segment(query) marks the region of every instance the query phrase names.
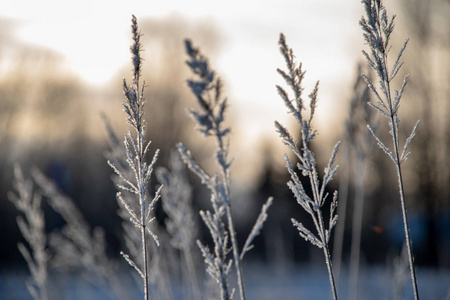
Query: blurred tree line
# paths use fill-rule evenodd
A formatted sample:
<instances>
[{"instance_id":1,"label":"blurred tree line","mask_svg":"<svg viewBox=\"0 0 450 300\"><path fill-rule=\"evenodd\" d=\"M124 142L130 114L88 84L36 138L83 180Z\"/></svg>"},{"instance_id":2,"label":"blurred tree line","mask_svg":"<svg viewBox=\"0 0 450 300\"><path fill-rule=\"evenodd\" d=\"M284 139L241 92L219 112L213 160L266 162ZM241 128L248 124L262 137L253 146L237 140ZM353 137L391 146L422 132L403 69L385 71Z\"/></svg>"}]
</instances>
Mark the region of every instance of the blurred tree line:
<instances>
[{"instance_id":1,"label":"blurred tree line","mask_svg":"<svg viewBox=\"0 0 450 300\"><path fill-rule=\"evenodd\" d=\"M131 73L127 64L107 86L99 87L89 85L68 70L61 56L50 50L28 45L18 41L13 37L14 24L4 19L0 28L0 65L2 69L0 76L0 194L0 222L3 228L9 228L0 232L0 264L22 262L16 243L21 240L16 221L17 212L6 196L11 187L14 163L20 163L25 171L37 166L56 183L60 190L72 198L93 226L104 226L111 248L110 253L117 255L120 242L120 219L117 215L116 191L111 181L112 170L107 164L104 155L109 146L103 115L119 137L128 131L122 109L122 77L128 78ZM209 53L218 53L220 36L214 26L207 21L190 22L178 16L157 20L142 20L140 26L143 33L144 59L143 77L149 86L146 90L147 140L152 140L152 150L161 149L158 166L167 166L168 159L177 142L182 140L201 157L203 152L208 151L208 145L189 138L195 135L195 129L186 112L191 95L185 86L185 81L189 73L185 65L183 38L191 37L198 41ZM44 203L47 231L61 227L63 220Z\"/></svg>"},{"instance_id":2,"label":"blurred tree line","mask_svg":"<svg viewBox=\"0 0 450 300\"><path fill-rule=\"evenodd\" d=\"M420 257L424 257L427 263L450 266L450 237L448 233L450 229L450 155L450 85L450 2L445 0L420 1L416 0L410 1L401 0L400 4L406 16L404 27L408 29L411 40L410 50L407 57L408 63L408 72L413 75L408 95L416 113L421 120L421 129L413 149L417 156L417 160L411 164L412 190L413 197L416 206L425 219L426 234L423 247L417 259L420 263Z\"/></svg>"},{"instance_id":3,"label":"blurred tree line","mask_svg":"<svg viewBox=\"0 0 450 300\"><path fill-rule=\"evenodd\" d=\"M105 127L100 115L105 114L119 137L127 130L121 105L121 76L129 77L129 67L125 67L114 80L104 87L92 87L65 69L62 58L49 50L22 44L11 35L13 25L7 21L0 21L0 64L2 71L0 79L0 227L8 229L0 231L0 265L23 261L15 246L20 236L15 219L17 212L6 196L11 187L12 167L14 162L20 162L25 170L35 165L56 182L59 188L73 198L93 226L105 227L111 255L117 255L120 242L120 220L116 213L115 189L110 179L112 171L106 163L104 153L108 147ZM396 3L401 6L402 18L397 20L398 26L405 29L411 39L406 52L403 72L412 74L401 109L403 136L407 136L416 119L422 119L418 133L411 146L412 154L405 165L407 194L406 198L410 214L416 260L419 264L450 267L450 187L449 154L450 140L450 89L448 85L450 78L450 3L445 0L401 0ZM158 165L166 166L169 155L177 141L182 141L194 152L196 157L201 157L211 149L194 131L194 126L184 110L194 103L184 84L188 75L182 41L187 37L192 38L212 60L219 54L221 37L217 29L206 21L194 23L175 17L158 20L141 20L140 26L143 33L144 57L143 77L149 86L146 95L147 139L152 141L152 149L161 149ZM246 217L240 219L237 230L248 231L258 212L254 207L259 207L270 195L275 197L263 235L255 241L256 249L251 253L256 257L270 261L280 270L291 265L291 260L323 263L320 253L300 238L290 222L290 218L308 220L287 188L288 173L275 157L283 156L273 144L281 141L269 141L263 148L264 153L263 168L254 187L243 192L237 185L234 199L246 202ZM363 259L370 263L386 263L386 255L400 252L402 241L396 234L401 223L396 179L390 164L375 143L369 156L363 212L361 249ZM344 220L343 261L349 260L352 224L351 217L355 197L349 191L347 216ZM195 179L191 178L195 193L194 204L200 209L208 201ZM46 206L48 231L61 226L62 220ZM341 161L340 175L346 165L353 168L353 162ZM349 176L349 190L354 189L354 175ZM396 37L400 39L405 31L396 31ZM336 188L342 177L338 176L334 182ZM349 159L354 161L357 157L353 153ZM323 167L327 163L318 158Z\"/></svg>"}]
</instances>

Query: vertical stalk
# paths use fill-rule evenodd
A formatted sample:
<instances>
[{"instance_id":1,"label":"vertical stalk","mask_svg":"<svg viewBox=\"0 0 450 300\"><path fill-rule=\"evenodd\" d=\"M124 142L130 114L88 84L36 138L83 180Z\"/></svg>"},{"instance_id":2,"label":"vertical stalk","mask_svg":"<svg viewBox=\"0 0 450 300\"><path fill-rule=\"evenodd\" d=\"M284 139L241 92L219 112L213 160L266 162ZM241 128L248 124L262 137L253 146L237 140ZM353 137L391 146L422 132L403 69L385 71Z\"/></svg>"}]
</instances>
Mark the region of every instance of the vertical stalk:
<instances>
[{"instance_id":1,"label":"vertical stalk","mask_svg":"<svg viewBox=\"0 0 450 300\"><path fill-rule=\"evenodd\" d=\"M334 237L333 250L333 259L335 274L336 275L337 289L339 289L340 277L342 260L343 240L344 240L345 224L348 198L349 180L349 169L347 166L341 173L343 172L339 185L339 199L338 214L339 218L337 223ZM350 160L350 151L347 146L344 153L344 160L342 161L349 162Z\"/></svg>"},{"instance_id":2,"label":"vertical stalk","mask_svg":"<svg viewBox=\"0 0 450 300\"><path fill-rule=\"evenodd\" d=\"M398 177L399 191L401 203L403 220L405 234L408 253L408 256L410 268L410 273L413 287L414 297L415 300L419 300L419 296L418 291L416 274L413 256L412 251L412 244L410 236L407 214L406 206L404 197L404 193L403 182L400 163L399 160L398 148L399 147L395 146L396 150L396 156L397 160L396 167Z\"/></svg>"},{"instance_id":3,"label":"vertical stalk","mask_svg":"<svg viewBox=\"0 0 450 300\"><path fill-rule=\"evenodd\" d=\"M224 279L220 281L221 293L221 299L224 300L231 300L227 285L225 279ZM222 270L223 272L221 273L225 273L223 269Z\"/></svg>"},{"instance_id":4,"label":"vertical stalk","mask_svg":"<svg viewBox=\"0 0 450 300\"><path fill-rule=\"evenodd\" d=\"M184 247L184 250L183 250L186 263L187 272L191 282L191 289L192 293L191 297L194 297L190 299L194 300L198 300L202 299L202 295L200 291L199 284L192 256L190 247Z\"/></svg>"},{"instance_id":5,"label":"vertical stalk","mask_svg":"<svg viewBox=\"0 0 450 300\"><path fill-rule=\"evenodd\" d=\"M350 264L350 276L349 293L350 299L357 300L358 298L358 287L359 273L360 263L361 241L362 222L363 218L364 204L364 182L366 175L367 164L363 161L358 161L359 168L357 168L356 181L356 188L354 200L354 205L352 235L352 243L350 255L351 259Z\"/></svg>"},{"instance_id":6,"label":"vertical stalk","mask_svg":"<svg viewBox=\"0 0 450 300\"><path fill-rule=\"evenodd\" d=\"M231 205L229 197L229 189L230 185L228 173L224 173L227 171L223 169L226 182L225 184L226 188L227 201L226 210L228 226L228 230L230 234L230 239L232 244L233 254L237 275L238 286L241 300L246 300L245 293L245 289L242 269L240 256L239 249L236 238L236 235L232 218L231 211Z\"/></svg>"},{"instance_id":7,"label":"vertical stalk","mask_svg":"<svg viewBox=\"0 0 450 300\"><path fill-rule=\"evenodd\" d=\"M230 238L232 245L233 254L239 291L240 297L241 300L246 300L245 293L245 289L239 249L231 213L230 190L231 183L229 173L225 166L221 163L222 174L224 182L225 193L226 199L225 198L226 207L226 211L228 226L228 230L230 234ZM220 124L216 122L215 127L216 131L216 135L220 152L223 153L225 152L224 145L220 131Z\"/></svg>"},{"instance_id":8,"label":"vertical stalk","mask_svg":"<svg viewBox=\"0 0 450 300\"><path fill-rule=\"evenodd\" d=\"M228 222L228 226L230 234L230 238L232 243L233 253L235 264L237 274L238 284L240 295L241 300L245 300L245 290L243 277L241 263L238 246L236 239L236 235L234 229L234 227L231 215L231 206L228 204L226 208L227 218Z\"/></svg>"},{"instance_id":9,"label":"vertical stalk","mask_svg":"<svg viewBox=\"0 0 450 300\"><path fill-rule=\"evenodd\" d=\"M337 205L337 193L335 192L330 204L330 218L327 230L323 220L322 209L328 194L326 194L326 186L333 178L337 171L338 166L333 167L340 142L337 143L334 148L324 174L322 185L320 182L317 170L317 164L314 153L309 149L308 144L316 136L316 131L312 129L311 124L317 102L317 95L319 82L317 82L313 91L309 94L311 110L309 120L305 120L302 116L302 110L305 109L301 95L303 89L301 85L304 74L301 62L297 68L294 59L293 50L287 46L284 35L280 34L279 44L281 52L285 59L288 70L288 73L278 68L278 72L292 89L295 95L295 104L289 97L286 91L281 87L277 85L277 90L289 112L293 114L297 120L300 126L302 142L300 150L298 143L295 142L288 130L276 121L275 125L285 145L287 145L300 161L297 166L302 175L309 178L312 197L307 194L299 177L292 166L286 154L285 156L286 166L291 176L288 186L295 196L297 201L307 213L309 213L314 223L317 235L308 230L304 225L293 218L291 220L294 226L298 229L300 236L314 245L323 248L326 263L328 271L331 288L334 300L338 299L337 292L328 245L332 229L336 225L337 219L335 212Z\"/></svg>"},{"instance_id":10,"label":"vertical stalk","mask_svg":"<svg viewBox=\"0 0 450 300\"><path fill-rule=\"evenodd\" d=\"M143 182L144 180L141 168L142 164L143 146L143 137L141 133L138 133L138 147L139 163L138 170L139 174L140 192L141 217L141 235L143 256L143 260L144 288L145 300L149 300L148 281L148 262L147 243L146 230L145 195L146 191L145 190L145 186Z\"/></svg>"},{"instance_id":11,"label":"vertical stalk","mask_svg":"<svg viewBox=\"0 0 450 300\"><path fill-rule=\"evenodd\" d=\"M394 113L392 105L390 84L389 80L387 76L387 58L385 53L383 62L384 64L384 68L386 75L385 81L387 94L387 100L389 105L390 113L390 118L392 126L392 136L394 147L395 158L395 162L398 179L400 199L402 209L402 213L405 235L408 253L408 256L410 268L410 272L415 300L419 300L418 288L414 262L412 251L412 244L410 236L409 227L407 216L406 204L405 203L403 181L401 169L401 165L400 158L398 140L399 142L398 133L398 125L396 113Z\"/></svg>"},{"instance_id":12,"label":"vertical stalk","mask_svg":"<svg viewBox=\"0 0 450 300\"><path fill-rule=\"evenodd\" d=\"M333 297L334 300L338 300L337 291L334 276L332 265L332 263L329 252L328 244L326 238L323 218L321 210L318 210L317 213L318 217L318 221L320 228L320 232L319 232L323 245L322 247L324 252L325 259L328 271L330 283L331 288Z\"/></svg>"},{"instance_id":13,"label":"vertical stalk","mask_svg":"<svg viewBox=\"0 0 450 300\"><path fill-rule=\"evenodd\" d=\"M229 128L222 130L221 125L224 120L224 113L227 107L226 99L221 97L222 85L220 78L216 78L214 72L209 67L207 59L199 53L198 49L193 47L190 41L186 39L185 43L187 52L191 59L188 63L189 67L200 77L199 81L195 80L188 80L188 84L194 94L197 98L202 112L191 111L192 115L201 128L201 132L208 136L215 136L218 145L216 153L216 160L220 169L220 176L214 176L214 182L207 176L198 171L198 167L191 169L202 178L202 181L210 181L209 186L213 194L222 203L213 203L215 211L220 204L220 209L224 209L225 217L220 210L220 216L216 215L213 216L227 219L223 221L223 225L227 228L233 253L232 254L236 271L237 282L239 289L240 299L245 300L245 295L241 263L239 249L231 213L230 192L230 176L229 171L230 163L227 159L228 151L226 146L223 141L223 137L227 135L230 130ZM221 266L213 265L209 259L206 263L217 273L212 277L219 277L221 288L229 273L228 266ZM179 148L189 166L193 163L183 148ZM225 253L216 254L216 258L225 257L229 252ZM204 218L205 223L212 223L211 217L208 219ZM214 229L211 235L215 235ZM230 296L228 292L227 299ZM225 274L225 278L221 277Z\"/></svg>"},{"instance_id":14,"label":"vertical stalk","mask_svg":"<svg viewBox=\"0 0 450 300\"><path fill-rule=\"evenodd\" d=\"M137 123L137 148L138 146L137 160L139 161L138 166L139 193L140 193L139 197L141 213L141 235L143 256L144 280L144 294L145 300L149 300L148 273L148 256L147 249L146 226L146 205L145 201L146 189L144 181L145 175L144 171L146 171L142 169L144 162L143 154L144 156L144 142L143 123ZM136 94L137 99L141 99L142 95L139 86L139 79L140 73L135 70L134 83L136 90L137 96ZM140 115L142 107L138 101L138 112Z\"/></svg>"},{"instance_id":15,"label":"vertical stalk","mask_svg":"<svg viewBox=\"0 0 450 300\"><path fill-rule=\"evenodd\" d=\"M148 265L147 258L147 254L146 237L146 233L145 231L146 227L145 225L141 227L142 243L144 263L144 292L145 300L149 300L148 281L148 272L147 263Z\"/></svg>"},{"instance_id":16,"label":"vertical stalk","mask_svg":"<svg viewBox=\"0 0 450 300\"><path fill-rule=\"evenodd\" d=\"M336 300L338 300L337 292L336 287L334 276L332 268L332 263L330 257L329 250L327 245L324 245L323 249L326 262L329 276L330 284L332 288L333 299Z\"/></svg>"},{"instance_id":17,"label":"vertical stalk","mask_svg":"<svg viewBox=\"0 0 450 300\"><path fill-rule=\"evenodd\" d=\"M133 83L129 86L124 78L123 81L123 92L125 97L123 105L127 123L135 130L135 136L130 132L126 133L124 141L127 166L123 172L122 167L116 166L108 160L108 163L119 177L122 182L116 184L118 189L117 198L122 206L121 207L129 213L129 221L141 230L141 241L137 240L133 240L139 250L139 243L142 243L142 253L133 253L134 259L138 259L142 255L143 262L139 259L136 263L128 254L121 252L125 260L137 271L144 281L144 288L145 300L149 300L149 282L147 232L151 235L158 245L157 236L151 232L147 226L152 221L148 219L146 211L150 213L154 206L160 195L160 189L156 192L153 200L148 204L146 200L148 196L147 191L154 164L157 158L158 149L153 157L153 161L148 165L145 161L145 155L148 149L149 143L145 147L145 141L144 137L145 133L144 106L145 101L144 96L145 82L140 87L140 73L142 60L140 56L140 52L142 47L140 40L141 35L138 28L136 16L132 15L132 27L133 42L130 50L132 55L133 73ZM122 195L120 191L124 191L136 195L136 200L133 195L133 204ZM133 175L127 174L129 171Z\"/></svg>"}]
</instances>

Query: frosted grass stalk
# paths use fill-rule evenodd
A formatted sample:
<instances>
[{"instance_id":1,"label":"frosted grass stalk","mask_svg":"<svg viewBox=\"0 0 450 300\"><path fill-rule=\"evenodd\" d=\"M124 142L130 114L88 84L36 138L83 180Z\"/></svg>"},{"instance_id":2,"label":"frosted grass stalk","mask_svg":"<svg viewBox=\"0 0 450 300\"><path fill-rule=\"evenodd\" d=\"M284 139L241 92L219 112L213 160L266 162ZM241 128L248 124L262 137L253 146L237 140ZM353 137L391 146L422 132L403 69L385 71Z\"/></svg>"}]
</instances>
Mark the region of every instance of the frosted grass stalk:
<instances>
[{"instance_id":1,"label":"frosted grass stalk","mask_svg":"<svg viewBox=\"0 0 450 300\"><path fill-rule=\"evenodd\" d=\"M49 240L50 248L53 252L52 261L53 266L60 269L66 269L76 267L83 267L83 271L92 276L102 284L107 286L117 299L122 299L125 295L120 280L116 274L117 266L115 262L109 258L105 251L107 247L106 243L104 230L99 227L91 228L72 199L62 193L57 187L54 182L45 176L35 167L32 171L32 177L42 193L46 198L49 205L63 218L66 223L62 229L61 233L51 233Z\"/></svg>"},{"instance_id":2,"label":"frosted grass stalk","mask_svg":"<svg viewBox=\"0 0 450 300\"><path fill-rule=\"evenodd\" d=\"M159 247L156 243L149 243L149 250L151 254L148 264L149 266L149 285L154 285L150 291L152 298L160 296L160 299L172 299L171 291L168 287L170 284L169 274L163 270L168 260L162 257L169 252L163 247ZM125 178L134 178L134 173L126 161L127 157L126 150L119 138L116 134L111 124L106 116L102 115L110 146L110 149L105 153L105 157L115 166ZM117 202L119 207L118 214L122 219L122 226L124 234L124 240L128 254L136 264L143 265L141 250L141 234L135 230L135 226L129 216L129 212L122 202L118 197ZM139 211L139 203L133 200L136 194L126 191L121 191L121 199L125 199L125 203L129 204L132 210ZM114 175L112 180L116 186L126 184L120 176ZM158 235L161 233L158 224L155 222L150 223L151 231ZM140 286L141 278L137 272L133 278Z\"/></svg>"},{"instance_id":3,"label":"frosted grass stalk","mask_svg":"<svg viewBox=\"0 0 450 300\"><path fill-rule=\"evenodd\" d=\"M339 219L337 223L334 237L333 242L333 249L332 262L334 267L335 277L338 292L339 291L342 260L343 245L345 230L345 226L347 207L348 200L349 180L350 167L348 165L341 173L339 185L339 200L338 213ZM344 157L343 161L350 162L350 149L349 145L345 145L343 157Z\"/></svg>"},{"instance_id":4,"label":"frosted grass stalk","mask_svg":"<svg viewBox=\"0 0 450 300\"><path fill-rule=\"evenodd\" d=\"M229 128L222 129L225 113L227 106L227 99L222 98L222 82L220 78L216 78L214 71L209 69L207 60L192 45L190 41L186 41L186 50L191 59L188 64L194 72L200 76L200 81L188 80L188 84L198 101L203 111L198 113L193 110L190 111L191 115L197 120L200 126L198 130L206 136L214 136L217 143L216 159L219 166L221 175L220 178L215 179L219 181L215 188L215 195L220 201L226 216L231 245L238 278L239 291L242 299L245 299L242 271L239 256L239 250L236 239L236 235L231 214L230 191L231 182L229 169L232 163L228 158L228 150L225 144L225 136L230 132ZM210 97L210 92L214 92L214 96Z\"/></svg>"},{"instance_id":5,"label":"frosted grass stalk","mask_svg":"<svg viewBox=\"0 0 450 300\"><path fill-rule=\"evenodd\" d=\"M337 216L335 212L337 207L337 191L335 191L330 204L330 217L327 228L324 221L322 209L329 195L326 191L327 186L333 178L337 171L338 167L334 165L340 142L336 143L327 166L324 171L322 182L320 182L315 155L309 147L309 143L313 140L316 135L316 131L312 129L311 123L314 115L318 97L318 88L319 82L316 83L315 87L309 96L310 100L310 114L309 119L303 117L303 112L306 108L302 95L303 90L302 83L305 73L302 69L301 62L297 68L294 58L293 50L286 45L286 40L284 35L280 33L279 45L280 51L285 60L288 71L277 69L278 72L292 90L294 94L294 99L291 99L287 92L281 86L277 86L277 90L284 103L288 110L294 117L300 126L301 138L300 146L298 146L289 132L285 127L275 120L275 125L276 129L284 143L289 148L299 161L297 167L303 176L309 179L312 192L312 196L307 194L299 177L292 166L286 154L285 153L286 166L291 176L291 180L287 184L294 195L298 203L311 217L314 223L317 234L315 234L308 229L301 223L294 219L291 219L293 224L298 230L301 237L323 250L325 261L327 266L333 299L337 300L338 298L332 265L329 250L329 240L331 235L331 231L336 224L337 220Z\"/></svg>"},{"instance_id":6,"label":"frosted grass stalk","mask_svg":"<svg viewBox=\"0 0 450 300\"><path fill-rule=\"evenodd\" d=\"M394 24L395 14L392 18L388 19L387 12L381 0L362 0L367 15L361 19L360 24L363 30L363 36L370 49L370 54L364 51L363 54L365 56L370 67L374 69L379 79L379 84L378 89L365 74L361 74L376 98L376 103L370 102L368 103L382 115L388 118L389 127L390 129L389 133L392 137L393 153L376 134L373 129L369 126L368 127L381 149L388 155L395 165L398 179L400 200L401 204L405 236L408 252L410 272L413 290L415 299L418 300L419 296L413 254L404 193L404 186L401 165L407 158L410 153L406 150L415 134L419 122L418 120L409 137L407 138L401 153L399 142L399 121L398 113L401 98L409 77L410 76L406 75L400 88L392 96L391 83L404 63L399 61L408 43L408 39L404 42L391 69L388 65L388 56L390 48L390 38L394 28Z\"/></svg>"},{"instance_id":7,"label":"frosted grass stalk","mask_svg":"<svg viewBox=\"0 0 450 300\"><path fill-rule=\"evenodd\" d=\"M165 187L162 191L162 195L161 199L163 209L168 217L165 222L167 231L171 236L171 243L174 248L179 249L182 253L185 265L185 271L182 272L185 285L189 285L189 299L196 300L202 299L202 296L198 279L198 275L195 266L195 259L193 248L198 231L193 209L192 204L192 189L187 179L185 167L178 153L172 152L169 161L169 169L163 168L158 168L156 173L159 183Z\"/></svg>"},{"instance_id":8,"label":"frosted grass stalk","mask_svg":"<svg viewBox=\"0 0 450 300\"><path fill-rule=\"evenodd\" d=\"M350 256L350 277L357 278L357 273L354 277L355 264L359 266L359 255L353 255L355 251L359 251L360 245L359 238L354 238L360 235L362 223L361 215L363 210L362 202L364 199L364 186L366 173L368 152L371 146L371 136L367 131L366 124L372 124L372 110L364 103L370 96L370 92L363 78L358 74L353 88L353 96L350 102L348 117L345 123L344 137L345 145L343 159L346 163L342 172L339 188L339 192L340 198L338 210L339 219L337 223L333 246L333 263L338 287L342 258L342 251L349 189L350 181L350 171L353 170L353 174L354 202L352 229L352 248ZM362 65L358 63L358 73L361 75ZM350 295L357 289L350 288Z\"/></svg>"},{"instance_id":9,"label":"frosted grass stalk","mask_svg":"<svg viewBox=\"0 0 450 300\"><path fill-rule=\"evenodd\" d=\"M360 264L361 242L362 223L364 208L365 180L367 173L367 165L365 161L361 160L356 162L357 166L355 168L355 190L353 214L352 229L352 241L350 255L350 275L349 294L351 300L358 300L358 288Z\"/></svg>"},{"instance_id":10,"label":"frosted grass stalk","mask_svg":"<svg viewBox=\"0 0 450 300\"><path fill-rule=\"evenodd\" d=\"M14 169L14 175L15 179L13 184L15 191L8 194L9 199L14 203L17 209L23 213L25 218L18 216L17 221L19 228L24 238L29 245L29 248L19 242L18 248L28 265L31 275L31 280L27 282L27 287L30 293L35 300L48 300L48 292L47 288L48 282L48 262L50 258L47 248L47 239L45 231L45 224L44 215L41 206L41 202L42 198L41 194L34 190L33 184L31 180L26 180L23 175L21 168L16 165Z\"/></svg>"},{"instance_id":11,"label":"frosted grass stalk","mask_svg":"<svg viewBox=\"0 0 450 300\"><path fill-rule=\"evenodd\" d=\"M361 242L362 228L364 216L365 192L365 183L369 167L369 163L367 159L370 155L372 147L372 141L370 134L365 130L360 129L354 137L353 146L355 157L353 171L354 181L354 202L352 228L352 241L350 255L350 278L349 291L350 299L358 300L358 288L360 264ZM363 99L367 101L370 97L370 92L366 85L361 96L357 97L355 106L361 110L359 120L356 111L351 114L355 120L355 126L361 127L362 124L373 124L370 126L376 126L374 120L374 114L368 105L361 106Z\"/></svg>"},{"instance_id":12,"label":"frosted grass stalk","mask_svg":"<svg viewBox=\"0 0 450 300\"><path fill-rule=\"evenodd\" d=\"M366 124L373 124L373 117L374 113L370 107L364 103L370 99L370 91L362 77L358 75L354 87L354 93L350 103L349 116L346 123L346 140L348 156L347 160L347 172L353 170L352 183L354 196L353 207L352 230L350 260L350 274L349 297L353 299L357 299L360 262L360 251L362 224L364 208L365 182L368 166L367 158L372 146L372 138L367 130ZM362 65L358 64L358 73L361 75ZM340 209L343 202L340 200Z\"/></svg>"},{"instance_id":13,"label":"frosted grass stalk","mask_svg":"<svg viewBox=\"0 0 450 300\"><path fill-rule=\"evenodd\" d=\"M196 79L189 79L187 82L199 105L199 110L189 110L191 115L198 125L198 131L207 137L211 136L216 139L217 146L215 159L220 171L219 175L209 176L203 169L192 157L190 153L181 143L177 145L180 155L189 168L196 174L211 192L211 203L214 211L200 212L201 217L208 228L214 241L214 252L212 252L198 240L198 244L204 257L208 273L218 282L220 287L221 299L233 299L233 291L229 291L228 278L231 265L234 261L240 299L245 300L245 288L242 267L242 261L246 252L250 251L253 239L258 235L267 217L267 211L273 201L270 197L263 207L241 253L238 246L231 211L231 184L230 171L231 161L228 157L228 146L225 138L230 131L230 128L223 128L223 124L228 100L222 96L222 82L210 67L207 58L200 53L199 49L194 47L189 39L185 43L187 53L189 57L187 64L195 75ZM227 260L227 255L231 251L233 259ZM231 244L231 250L227 246L229 240Z\"/></svg>"},{"instance_id":14,"label":"frosted grass stalk","mask_svg":"<svg viewBox=\"0 0 450 300\"><path fill-rule=\"evenodd\" d=\"M130 198L122 196L121 192L117 192L117 197L128 212L131 220L136 227L140 229L141 238L142 260L143 265L139 266L129 255L122 252L121 253L124 258L138 273L142 277L144 288L144 299L149 300L148 246L147 235L153 238L156 243L159 244L158 238L150 229L149 225L153 220L151 213L160 196L160 188L155 194L154 198L150 200L148 194L149 184L153 169L157 159L159 150L157 150L150 163L146 163L146 154L148 153L150 142L146 143L144 136L145 132L144 106L145 102L144 94L145 82L141 84L140 80L142 59L140 55L142 48L140 41L141 34L139 30L136 17L133 14L131 27L132 31L133 45L129 48L132 55L133 75L132 85L127 84L125 78L123 81L123 91L125 98L123 105L127 123L135 130L135 136L130 131L125 135L124 142L128 165L134 176L128 177L120 171L119 166L116 167L111 161L107 161L122 181L123 179L123 184L115 184L120 191L128 192L135 195L134 201L138 201L138 209L135 209L136 205L129 203Z\"/></svg>"}]
</instances>

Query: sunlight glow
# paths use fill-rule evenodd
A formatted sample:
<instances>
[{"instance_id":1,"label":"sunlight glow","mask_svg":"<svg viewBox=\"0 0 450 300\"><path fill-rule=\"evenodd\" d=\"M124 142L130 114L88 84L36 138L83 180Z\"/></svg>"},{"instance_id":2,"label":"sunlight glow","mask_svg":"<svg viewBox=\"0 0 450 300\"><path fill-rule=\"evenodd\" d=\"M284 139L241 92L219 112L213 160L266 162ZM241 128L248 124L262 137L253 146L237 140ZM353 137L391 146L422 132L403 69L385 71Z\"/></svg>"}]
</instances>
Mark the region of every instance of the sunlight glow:
<instances>
[{"instance_id":1,"label":"sunlight glow","mask_svg":"<svg viewBox=\"0 0 450 300\"><path fill-rule=\"evenodd\" d=\"M160 18L177 15L192 21L210 19L221 33L223 47L215 61L217 70L225 82L230 105L236 116L236 127L245 129L241 141L243 147L251 147L269 132L270 137L276 138L272 120L286 120L287 116L275 90L275 85L282 83L275 69L284 66L284 62L279 53L277 44L279 33L284 32L290 45L307 71L305 82L305 93L309 93L317 80L321 81L319 108L317 112L317 127L331 125L323 120L333 121L335 111L344 107L337 100L351 88L356 57L363 45L357 24L361 15L359 1L307 0L303 1L289 0L214 1L196 0L189 1L171 0L154 2L134 0L129 1L83 0L66 2L45 0L41 1L21 0L11 2L0 11L0 16L18 21L17 35L22 42L52 49L63 56L70 67L86 82L99 86L107 84L129 60L129 36L130 16L134 13L140 20L147 17Z\"/></svg>"}]
</instances>

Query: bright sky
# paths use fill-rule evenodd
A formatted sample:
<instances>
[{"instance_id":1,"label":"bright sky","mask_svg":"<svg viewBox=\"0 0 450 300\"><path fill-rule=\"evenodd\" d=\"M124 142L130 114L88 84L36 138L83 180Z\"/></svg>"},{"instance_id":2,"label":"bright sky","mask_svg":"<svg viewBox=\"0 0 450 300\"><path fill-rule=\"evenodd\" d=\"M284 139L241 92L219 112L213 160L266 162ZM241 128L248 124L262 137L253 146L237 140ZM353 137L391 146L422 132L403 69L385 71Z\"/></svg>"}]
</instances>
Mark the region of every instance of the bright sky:
<instances>
[{"instance_id":1,"label":"bright sky","mask_svg":"<svg viewBox=\"0 0 450 300\"><path fill-rule=\"evenodd\" d=\"M106 82L112 73L128 59L128 49L122 45L129 42L129 27L131 14L141 17L154 16L159 17L178 13L190 19L207 18L214 21L226 36L228 50L223 52L223 61L234 63L222 65L224 73L236 76L235 68L241 69L242 59L249 61L249 66L270 63L274 58L270 54L277 51L276 43L279 32L284 32L299 57L310 64L309 71L312 75L318 74L317 78L331 77L352 58L345 44L361 36L357 23L360 17L361 7L360 1L348 0L339 1L331 0L246 0L213 1L199 0L132 1L82 0L73 1L49 0L15 0L1 7L0 15L20 21L19 35L23 40L55 49L63 53L75 70L87 80L96 83ZM314 65L320 66L320 70L313 71ZM233 80L236 85L243 81Z\"/></svg>"},{"instance_id":2,"label":"bright sky","mask_svg":"<svg viewBox=\"0 0 450 300\"><path fill-rule=\"evenodd\" d=\"M139 19L145 17L162 17L177 14L189 20L206 19L213 21L224 37L223 45L216 68L225 80L231 105L236 113L237 123L248 128L235 134L252 144L255 138L269 132L274 138L273 120L286 121L285 109L275 91L275 84L282 83L275 71L277 67L285 67L277 46L279 33L284 31L288 42L307 71L305 82L305 94L309 93L317 80L321 80L319 107L316 122L330 128L323 120L333 118L333 111L347 108L347 104L339 103L350 91L354 79L355 63L361 59L362 35L358 25L362 12L361 1L349 0L231 0L226 1L186 0L143 1L139 0L118 1L104 0L38 0L14 0L0 5L0 16L18 21L18 37L26 42L51 48L63 54L69 65L86 81L96 84L105 83L116 74L117 70L129 61L129 30L131 13Z\"/></svg>"}]
</instances>

